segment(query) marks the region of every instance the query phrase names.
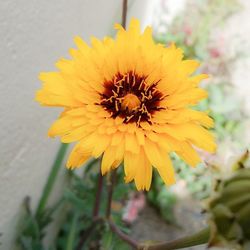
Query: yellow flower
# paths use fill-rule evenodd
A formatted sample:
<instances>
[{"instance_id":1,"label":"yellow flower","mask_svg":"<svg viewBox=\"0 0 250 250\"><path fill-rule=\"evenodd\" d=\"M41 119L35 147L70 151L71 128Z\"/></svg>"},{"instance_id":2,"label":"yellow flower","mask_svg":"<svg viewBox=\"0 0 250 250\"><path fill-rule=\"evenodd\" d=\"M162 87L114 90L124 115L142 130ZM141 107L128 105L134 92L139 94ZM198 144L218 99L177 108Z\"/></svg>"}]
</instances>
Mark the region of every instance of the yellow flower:
<instances>
[{"instance_id":1,"label":"yellow flower","mask_svg":"<svg viewBox=\"0 0 250 250\"><path fill-rule=\"evenodd\" d=\"M101 169L103 174L119 166L124 160L125 182L134 181L138 190L144 189L149 190L152 177L152 167L155 167L166 184L169 185L175 183L174 170L168 154L173 151L180 155L187 163L193 166L200 162L200 158L192 146L193 145L213 153L216 147L213 136L205 129L213 126L213 121L206 113L193 110L189 108L207 96L206 91L198 87L199 82L208 76L204 74L194 76L193 73L200 64L193 60L183 60L183 51L173 45L167 48L159 44L155 44L152 38L152 30L148 26L141 35L139 20L132 19L127 32L118 24L114 25L118 32L115 40L109 37L100 40L91 38L91 48L79 37L74 38L78 49L70 49L71 60L61 59L56 64L58 72L41 73L40 78L43 83L43 88L37 92L36 99L41 105L63 107L64 111L49 130L49 137L60 136L63 143L77 142L69 157L67 164L68 169L82 166L91 156L98 158L103 154Z\"/></svg>"}]
</instances>

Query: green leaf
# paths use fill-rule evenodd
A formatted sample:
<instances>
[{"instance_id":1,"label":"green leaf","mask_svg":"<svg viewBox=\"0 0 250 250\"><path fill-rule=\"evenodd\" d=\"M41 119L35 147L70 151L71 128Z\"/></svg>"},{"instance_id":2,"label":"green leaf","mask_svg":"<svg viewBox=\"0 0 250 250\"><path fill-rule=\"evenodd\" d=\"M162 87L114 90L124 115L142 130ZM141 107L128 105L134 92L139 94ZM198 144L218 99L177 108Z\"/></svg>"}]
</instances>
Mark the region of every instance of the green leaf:
<instances>
[{"instance_id":1,"label":"green leaf","mask_svg":"<svg viewBox=\"0 0 250 250\"><path fill-rule=\"evenodd\" d=\"M66 189L64 193L64 198L68 201L76 208L80 210L86 209L85 208L85 204L83 200L78 197L77 197L75 193L68 189Z\"/></svg>"}]
</instances>

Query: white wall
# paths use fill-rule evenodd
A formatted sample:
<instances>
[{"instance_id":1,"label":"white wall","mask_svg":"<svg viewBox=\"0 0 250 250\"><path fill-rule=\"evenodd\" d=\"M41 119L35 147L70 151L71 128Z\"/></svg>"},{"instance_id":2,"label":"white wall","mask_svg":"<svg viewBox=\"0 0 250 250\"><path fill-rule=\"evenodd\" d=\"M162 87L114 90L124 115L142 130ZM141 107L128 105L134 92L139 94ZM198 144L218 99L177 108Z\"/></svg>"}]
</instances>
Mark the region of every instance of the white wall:
<instances>
[{"instance_id":1,"label":"white wall","mask_svg":"<svg viewBox=\"0 0 250 250\"><path fill-rule=\"evenodd\" d=\"M47 130L52 121L57 117L59 110L40 107L34 100L35 91L41 87L37 77L39 72L54 70L54 64L57 59L67 55L68 49L73 46L73 39L74 35L81 35L86 41L91 34L101 38L105 35L112 33L112 27L115 20L119 21L121 5L122 0L52 0L0 0L0 7L0 118L0 195L0 232L4 233L0 238L0 249L6 250L11 249L16 224L22 200L27 195L31 196L33 208L35 206L44 184L59 144L59 140L52 140L47 138ZM149 1L139 0L129 2L132 9L131 14L142 19L145 7Z\"/></svg>"}]
</instances>

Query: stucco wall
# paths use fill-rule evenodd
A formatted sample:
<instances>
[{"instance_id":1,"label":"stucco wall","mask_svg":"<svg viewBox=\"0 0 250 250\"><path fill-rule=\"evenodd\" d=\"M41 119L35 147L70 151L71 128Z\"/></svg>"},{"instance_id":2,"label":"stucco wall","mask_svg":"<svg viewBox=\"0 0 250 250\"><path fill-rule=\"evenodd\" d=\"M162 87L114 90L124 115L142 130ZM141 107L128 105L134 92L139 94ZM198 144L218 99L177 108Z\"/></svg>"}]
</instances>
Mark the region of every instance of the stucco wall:
<instances>
[{"instance_id":1,"label":"stucco wall","mask_svg":"<svg viewBox=\"0 0 250 250\"><path fill-rule=\"evenodd\" d=\"M35 91L41 86L37 78L39 72L54 70L54 62L59 58L67 55L68 49L73 46L73 36L80 35L87 40L91 34L100 37L111 33L113 22L119 20L121 1L115 0L103 1L99 0L28 0L24 1L2 0L0 4L0 92L0 122L1 126L0 135L0 167L1 171L0 180L0 232L4 233L0 238L0 249L6 250L11 248L20 205L25 195L29 195L32 199L32 206L35 206L44 184L59 144L59 140L52 140L47 138L47 129L58 114L58 110L40 107L34 100ZM143 20L144 10L149 1L139 0L130 2L131 7L130 14Z\"/></svg>"}]
</instances>

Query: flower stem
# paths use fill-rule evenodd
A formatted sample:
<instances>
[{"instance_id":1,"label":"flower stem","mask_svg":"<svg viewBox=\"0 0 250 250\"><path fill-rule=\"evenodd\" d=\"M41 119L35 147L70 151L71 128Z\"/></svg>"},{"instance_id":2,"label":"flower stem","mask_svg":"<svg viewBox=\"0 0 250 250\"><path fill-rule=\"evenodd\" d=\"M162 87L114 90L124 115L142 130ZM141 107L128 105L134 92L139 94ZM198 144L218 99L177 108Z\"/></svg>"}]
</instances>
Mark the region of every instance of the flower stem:
<instances>
[{"instance_id":1,"label":"flower stem","mask_svg":"<svg viewBox=\"0 0 250 250\"><path fill-rule=\"evenodd\" d=\"M140 250L168 250L179 249L187 247L195 246L206 243L208 242L210 235L210 228L208 227L192 235L188 236L182 238L167 242L155 244L142 244L137 248Z\"/></svg>"},{"instance_id":2,"label":"flower stem","mask_svg":"<svg viewBox=\"0 0 250 250\"><path fill-rule=\"evenodd\" d=\"M84 244L89 237L96 228L98 224L99 224L104 221L102 218L98 217L96 217L92 222L90 226L86 229L82 231L81 232L80 234L81 236L78 244L76 250L81 250L83 248Z\"/></svg>"},{"instance_id":3,"label":"flower stem","mask_svg":"<svg viewBox=\"0 0 250 250\"><path fill-rule=\"evenodd\" d=\"M100 170L98 180L96 193L95 202L93 210L93 217L94 219L98 217L99 216L100 204L101 196L103 188L103 176L101 172L101 168L102 156L100 159Z\"/></svg>"},{"instance_id":4,"label":"flower stem","mask_svg":"<svg viewBox=\"0 0 250 250\"><path fill-rule=\"evenodd\" d=\"M52 190L57 176L60 168L63 162L65 154L67 150L68 146L68 144L61 144L53 164L50 172L49 177L44 187L42 195L39 202L38 206L36 210L35 216L38 218L42 213L46 206L47 202L47 201Z\"/></svg>"},{"instance_id":5,"label":"flower stem","mask_svg":"<svg viewBox=\"0 0 250 250\"><path fill-rule=\"evenodd\" d=\"M109 220L108 219L108 223L109 225L111 230L124 241L126 242L135 249L138 249L139 246L137 242L121 231L116 225L113 221Z\"/></svg>"},{"instance_id":6,"label":"flower stem","mask_svg":"<svg viewBox=\"0 0 250 250\"><path fill-rule=\"evenodd\" d=\"M79 216L77 212L73 217L71 223L69 232L66 243L66 250L70 250L74 248L76 233L77 224L78 218Z\"/></svg>"},{"instance_id":7,"label":"flower stem","mask_svg":"<svg viewBox=\"0 0 250 250\"><path fill-rule=\"evenodd\" d=\"M123 0L122 16L122 25L124 29L126 29L126 25L127 13L127 3L128 1L127 0Z\"/></svg>"},{"instance_id":8,"label":"flower stem","mask_svg":"<svg viewBox=\"0 0 250 250\"><path fill-rule=\"evenodd\" d=\"M106 218L109 218L111 214L111 206L112 202L113 190L116 180L116 169L111 172L110 177L108 181L108 198L107 205L106 214Z\"/></svg>"}]
</instances>

